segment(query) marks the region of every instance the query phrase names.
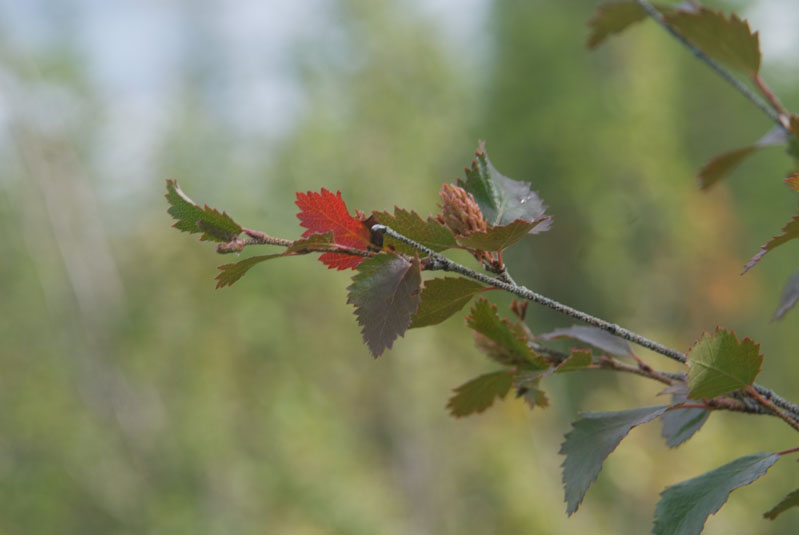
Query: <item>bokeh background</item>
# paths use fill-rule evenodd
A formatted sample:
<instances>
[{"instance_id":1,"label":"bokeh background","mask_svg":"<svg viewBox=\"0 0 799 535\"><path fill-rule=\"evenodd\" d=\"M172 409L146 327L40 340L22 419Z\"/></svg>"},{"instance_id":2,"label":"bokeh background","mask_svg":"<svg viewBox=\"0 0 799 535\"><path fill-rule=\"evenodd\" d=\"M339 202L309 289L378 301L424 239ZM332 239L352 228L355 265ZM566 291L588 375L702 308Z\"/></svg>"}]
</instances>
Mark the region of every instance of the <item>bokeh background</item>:
<instances>
[{"instance_id":1,"label":"bokeh background","mask_svg":"<svg viewBox=\"0 0 799 535\"><path fill-rule=\"evenodd\" d=\"M773 418L716 413L698 435L675 451L664 446L657 422L634 430L609 459L578 513L568 520L562 500L559 445L579 410L616 410L660 402L657 384L604 372L546 379L551 408L533 411L511 399L476 417L452 420L444 408L452 388L494 367L475 350L461 315L436 328L412 331L379 360L370 359L345 299L349 273L330 272L309 256L260 265L231 289L214 290L215 266L228 261L207 244L171 229L164 198L164 177L176 178L193 199L226 209L243 225L286 237L299 236L294 192L340 188L351 209L389 209L396 205L435 214L439 185L461 176L479 139L485 139L495 165L508 176L533 182L555 219L554 230L516 245L507 256L516 278L533 289L683 350L719 323L760 342L766 359L759 382L799 401L799 312L770 323L782 284L797 267L796 243L771 254L745 277L738 276L745 261L797 211L797 197L780 181L791 164L781 148L764 150L711 192L699 192L694 174L715 153L751 142L771 127L766 118L652 24L642 24L591 53L584 46L594 1L420 0L185 1L2 0L0 6L0 534L221 534L646 533L661 489L746 454L795 447L795 433ZM799 6L792 0L708 4L738 10L761 32L765 78L790 109L799 109ZM760 516L798 483L797 464L784 459L756 484L734 492L727 506L707 523L706 534L789 533L798 521L794 511L768 522ZM565 317L531 306L528 323L537 333L571 323ZM651 364L674 370L663 358L640 351Z\"/></svg>"}]
</instances>

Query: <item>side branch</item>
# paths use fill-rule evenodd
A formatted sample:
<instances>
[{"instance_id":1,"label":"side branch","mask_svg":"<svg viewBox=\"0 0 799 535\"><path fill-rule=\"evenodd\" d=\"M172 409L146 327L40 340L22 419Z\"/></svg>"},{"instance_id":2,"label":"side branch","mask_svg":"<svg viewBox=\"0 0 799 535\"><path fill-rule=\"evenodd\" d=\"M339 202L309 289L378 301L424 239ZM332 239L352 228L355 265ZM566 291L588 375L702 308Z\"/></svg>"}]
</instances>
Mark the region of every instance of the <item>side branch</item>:
<instances>
[{"instance_id":1,"label":"side branch","mask_svg":"<svg viewBox=\"0 0 799 535\"><path fill-rule=\"evenodd\" d=\"M636 0L639 6L658 24L677 40L692 52L692 54L707 65L764 113L786 133L790 133L787 118L770 106L725 68L697 47L668 23L660 12L647 0ZM763 83L755 76L755 82Z\"/></svg>"},{"instance_id":2,"label":"side branch","mask_svg":"<svg viewBox=\"0 0 799 535\"><path fill-rule=\"evenodd\" d=\"M384 225L375 225L370 229L375 232L388 235L395 239L413 247L427 256L421 261L425 269L455 272L493 287L504 290L519 297L541 304L558 312L598 328L640 346L644 347L678 362L685 364L687 359L685 354L654 341L622 327L573 308L519 285L510 283L500 278L493 278L459 264L423 245L403 235ZM758 395L755 399L771 413L781 416L783 411L789 414L790 424L795 427L799 419L799 406L789 402L768 388L755 384L750 388Z\"/></svg>"}]
</instances>

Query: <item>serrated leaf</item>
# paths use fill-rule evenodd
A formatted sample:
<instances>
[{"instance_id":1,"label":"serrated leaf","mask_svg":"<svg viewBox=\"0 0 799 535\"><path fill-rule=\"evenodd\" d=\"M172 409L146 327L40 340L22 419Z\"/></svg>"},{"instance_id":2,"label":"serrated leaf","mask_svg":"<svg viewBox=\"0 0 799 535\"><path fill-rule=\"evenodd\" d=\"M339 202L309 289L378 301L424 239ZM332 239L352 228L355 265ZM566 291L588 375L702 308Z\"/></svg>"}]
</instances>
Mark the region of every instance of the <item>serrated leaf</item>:
<instances>
[{"instance_id":1,"label":"serrated leaf","mask_svg":"<svg viewBox=\"0 0 799 535\"><path fill-rule=\"evenodd\" d=\"M781 319L790 309L794 307L799 300L799 271L797 271L787 280L782 292L779 304L777 309L773 316L774 321L775 320Z\"/></svg>"},{"instance_id":2,"label":"serrated leaf","mask_svg":"<svg viewBox=\"0 0 799 535\"><path fill-rule=\"evenodd\" d=\"M418 258L409 261L402 257L391 254L380 254L361 263L357 268L358 272L353 278L353 284L348 287L348 303L355 305L358 322L362 327L363 338L375 358L391 347L397 336L403 336L419 306L420 299L421 273Z\"/></svg>"},{"instance_id":3,"label":"serrated leaf","mask_svg":"<svg viewBox=\"0 0 799 535\"><path fill-rule=\"evenodd\" d=\"M555 373L562 373L580 370L592 364L593 358L591 351L583 348L575 348L570 351L570 356L565 360L556 368Z\"/></svg>"},{"instance_id":4,"label":"serrated leaf","mask_svg":"<svg viewBox=\"0 0 799 535\"><path fill-rule=\"evenodd\" d=\"M773 237L765 244L761 246L761 250L754 256L749 261L744 268L743 273L745 273L755 265L765 254L779 246L793 239L799 238L799 216L795 216L781 229L782 233Z\"/></svg>"},{"instance_id":5,"label":"serrated leaf","mask_svg":"<svg viewBox=\"0 0 799 535\"><path fill-rule=\"evenodd\" d=\"M496 398L503 399L511 389L513 376L512 372L503 370L479 376L453 390L457 393L449 399L447 406L453 416L460 417L484 411L493 404Z\"/></svg>"},{"instance_id":6,"label":"serrated leaf","mask_svg":"<svg viewBox=\"0 0 799 535\"><path fill-rule=\"evenodd\" d=\"M501 251L519 241L529 234L537 225L549 222L548 218L541 218L535 221L527 221L518 219L506 225L489 227L486 231L473 232L466 235L457 237L458 244L462 246L484 251Z\"/></svg>"},{"instance_id":7,"label":"serrated leaf","mask_svg":"<svg viewBox=\"0 0 799 535\"><path fill-rule=\"evenodd\" d=\"M501 362L508 361L518 364L523 363L538 369L547 369L550 365L542 358L534 354L528 344L526 333L523 326L516 322L512 322L505 318L500 319L497 313L497 307L485 299L480 299L472 306L470 315L467 319L467 325L479 334L483 336L494 344L480 343L478 337L478 346L487 351L490 357Z\"/></svg>"},{"instance_id":8,"label":"serrated leaf","mask_svg":"<svg viewBox=\"0 0 799 535\"><path fill-rule=\"evenodd\" d=\"M487 289L483 284L463 277L446 277L433 279L425 282L421 295L421 302L409 328L423 327L437 324L442 322L460 310L477 294Z\"/></svg>"},{"instance_id":9,"label":"serrated leaf","mask_svg":"<svg viewBox=\"0 0 799 535\"><path fill-rule=\"evenodd\" d=\"M457 245L453 233L444 225L432 218L424 220L415 212L395 207L393 215L387 212L373 212L373 215L379 223L387 226L399 233L438 252L448 249ZM412 247L388 236L384 236L384 245L393 247L397 251L414 256L417 251Z\"/></svg>"},{"instance_id":10,"label":"serrated leaf","mask_svg":"<svg viewBox=\"0 0 799 535\"><path fill-rule=\"evenodd\" d=\"M526 386L522 396L524 400L530 408L532 410L537 407L546 408L549 406L549 401L544 391L537 388L536 387Z\"/></svg>"},{"instance_id":11,"label":"serrated leaf","mask_svg":"<svg viewBox=\"0 0 799 535\"><path fill-rule=\"evenodd\" d=\"M551 340L561 338L568 338L577 340L595 347L610 354L620 356L632 357L634 354L627 341L598 328L589 326L573 325L569 327L557 329L552 332L538 335L538 338L544 340Z\"/></svg>"},{"instance_id":12,"label":"serrated leaf","mask_svg":"<svg viewBox=\"0 0 799 535\"><path fill-rule=\"evenodd\" d=\"M729 495L733 490L751 483L763 475L779 459L779 455L764 452L745 456L695 478L666 488L661 494L661 498L656 507L653 534L658 535L692 535L701 533L708 516L717 512L727 500Z\"/></svg>"},{"instance_id":13,"label":"serrated leaf","mask_svg":"<svg viewBox=\"0 0 799 535\"><path fill-rule=\"evenodd\" d=\"M787 495L775 506L764 514L763 517L773 521L779 515L792 507L799 507L799 489L796 489Z\"/></svg>"},{"instance_id":14,"label":"serrated leaf","mask_svg":"<svg viewBox=\"0 0 799 535\"><path fill-rule=\"evenodd\" d=\"M225 264L217 267L221 271L216 277L217 282L216 287L218 289L226 286L230 286L239 280L250 269L257 264L265 261L284 256L283 252L274 254L264 255L251 257L241 261L234 263Z\"/></svg>"},{"instance_id":15,"label":"serrated leaf","mask_svg":"<svg viewBox=\"0 0 799 535\"><path fill-rule=\"evenodd\" d=\"M749 156L758 150L765 147L783 144L787 141L787 136L782 128L776 127L768 132L752 145L731 150L716 156L712 159L700 170L699 174L700 188L707 189L724 178L736 168Z\"/></svg>"},{"instance_id":16,"label":"serrated leaf","mask_svg":"<svg viewBox=\"0 0 799 535\"><path fill-rule=\"evenodd\" d=\"M694 399L702 399L711 398L752 385L761 368L763 357L759 352L759 345L747 337L739 342L734 333L717 327L714 333L705 333L702 337L687 353L688 375L688 385L691 390L687 397Z\"/></svg>"},{"instance_id":17,"label":"serrated leaf","mask_svg":"<svg viewBox=\"0 0 799 535\"><path fill-rule=\"evenodd\" d=\"M635 23L645 19L648 15L635 1L628 1L626 2L604 2L597 7L592 18L588 23L591 31L587 41L588 48L593 49L597 47L603 42L612 34L619 33Z\"/></svg>"},{"instance_id":18,"label":"serrated leaf","mask_svg":"<svg viewBox=\"0 0 799 535\"><path fill-rule=\"evenodd\" d=\"M668 408L665 406L651 406L629 410L614 412L582 413L577 421L573 422L573 428L566 436L559 452L567 457L562 464L567 513L571 515L577 510L590 484L596 480L605 459L618 445L633 427L647 422L662 414Z\"/></svg>"},{"instance_id":19,"label":"serrated leaf","mask_svg":"<svg viewBox=\"0 0 799 535\"><path fill-rule=\"evenodd\" d=\"M668 24L713 59L729 68L739 70L752 75L759 71L761 58L758 33L752 32L747 21L740 19L734 12L729 18L723 14L701 6L698 10L681 10L665 13L664 18Z\"/></svg>"},{"instance_id":20,"label":"serrated leaf","mask_svg":"<svg viewBox=\"0 0 799 535\"><path fill-rule=\"evenodd\" d=\"M335 194L323 188L320 193L313 192L297 193L297 199L294 203L301 209L297 216L301 222L301 226L307 229L302 235L305 239L314 234L324 234L332 231L335 244L359 250L367 250L371 244L371 233L364 223L350 215L339 191ZM336 253L324 253L318 259L329 267L340 270L356 268L366 257Z\"/></svg>"},{"instance_id":21,"label":"serrated leaf","mask_svg":"<svg viewBox=\"0 0 799 535\"><path fill-rule=\"evenodd\" d=\"M663 425L661 434L666 440L667 445L671 448L678 446L693 436L702 426L710 415L710 411L696 408L686 408L682 409L672 409L667 411L660 417ZM687 385L678 382L678 388L672 391L672 404L674 405L682 403L687 399L688 391Z\"/></svg>"},{"instance_id":22,"label":"serrated leaf","mask_svg":"<svg viewBox=\"0 0 799 535\"><path fill-rule=\"evenodd\" d=\"M545 215L546 208L536 193L531 191L529 183L516 181L502 175L493 166L487 156L484 142L480 142L478 149L475 153L476 158L472 163L471 167L466 169L466 180L457 179L459 186L472 194L479 207L484 218L490 226L506 225L518 219L532 222L545 217L547 220L535 226L530 232L534 234L549 230L551 223L551 217Z\"/></svg>"},{"instance_id":23,"label":"serrated leaf","mask_svg":"<svg viewBox=\"0 0 799 535\"><path fill-rule=\"evenodd\" d=\"M293 253L303 253L313 249L323 248L336 245L334 243L333 231L322 234L313 234L306 238L296 240L286 248L283 254L286 255Z\"/></svg>"},{"instance_id":24,"label":"serrated leaf","mask_svg":"<svg viewBox=\"0 0 799 535\"><path fill-rule=\"evenodd\" d=\"M205 205L201 207L195 203L180 189L177 180L166 179L167 192L165 196L170 205L168 212L173 218L177 220L173 227L189 233L201 233L200 241L228 242L232 241L242 232L242 228L227 214Z\"/></svg>"}]
</instances>

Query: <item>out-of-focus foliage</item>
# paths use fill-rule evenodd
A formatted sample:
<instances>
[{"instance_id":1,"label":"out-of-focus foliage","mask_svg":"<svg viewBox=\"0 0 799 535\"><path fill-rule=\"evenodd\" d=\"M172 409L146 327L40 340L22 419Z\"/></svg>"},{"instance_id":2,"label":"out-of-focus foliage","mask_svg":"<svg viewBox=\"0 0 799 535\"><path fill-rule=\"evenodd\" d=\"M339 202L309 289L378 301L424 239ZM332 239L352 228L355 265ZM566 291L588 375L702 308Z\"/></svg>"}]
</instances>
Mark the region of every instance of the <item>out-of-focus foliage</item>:
<instances>
[{"instance_id":1,"label":"out-of-focus foliage","mask_svg":"<svg viewBox=\"0 0 799 535\"><path fill-rule=\"evenodd\" d=\"M400 345L375 362L364 349L345 297L348 274L324 270L307 256L264 263L231 288L214 290L216 266L231 260L169 228L162 179L177 178L192 196L234 213L239 224L297 240L295 191L340 188L351 210L390 210L396 205L434 214L439 185L463 176L464 156L478 138L487 139L495 165L514 178L532 181L556 219L551 231L516 245L505 257L520 283L685 350L718 323L759 341L767 358L759 381L796 400L798 379L796 315L768 324L786 274L795 270L795 247L788 243L744 278L737 276L746 258L787 220L797 204L784 187L784 154L761 150L708 193L699 192L694 175L710 154L748 143L768 126L765 120L653 25L639 25L591 54L583 47L594 2L487 2L478 6L470 35L451 33L423 2L347 0L292 2L294 9L259 9L260 1L140 4L71 2L4 3L0 24L0 289L6 314L0 325L0 533L401 533L648 532L659 489L787 439L789 431L770 419L739 416L715 413L698 435L674 452L654 433L634 432L605 463L588 501L568 520L563 512L558 447L577 411L613 411L650 403L657 389L636 379L557 373L546 390L553 407L533 411L521 400L507 401L483 415L456 421L445 410L450 389L490 370L458 317L434 329L410 330ZM759 517L796 486L791 472L773 469L766 485L735 491L721 515L709 518L705 533L781 533L796 521L792 509L770 522ZM774 87L789 110L799 108L794 73L782 74L764 54L761 76L790 81ZM569 324L548 311L530 308L526 321L540 333ZM257 31L267 16L296 32ZM164 83L148 83L147 65L155 65ZM289 43L273 58L275 34Z\"/></svg>"}]
</instances>

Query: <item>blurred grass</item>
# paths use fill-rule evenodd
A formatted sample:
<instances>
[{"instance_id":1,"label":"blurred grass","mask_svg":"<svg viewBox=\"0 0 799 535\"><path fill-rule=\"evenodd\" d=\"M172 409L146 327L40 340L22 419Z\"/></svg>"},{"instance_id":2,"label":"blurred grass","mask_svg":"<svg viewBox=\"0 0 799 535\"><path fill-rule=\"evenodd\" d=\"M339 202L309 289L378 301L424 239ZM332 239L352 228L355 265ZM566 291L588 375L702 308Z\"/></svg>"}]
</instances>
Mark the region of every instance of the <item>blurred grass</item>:
<instances>
[{"instance_id":1,"label":"blurred grass","mask_svg":"<svg viewBox=\"0 0 799 535\"><path fill-rule=\"evenodd\" d=\"M780 323L768 323L783 281L794 270L795 247L785 246L743 278L737 277L745 260L794 213L796 204L780 180L789 162L777 151L764 151L712 192L698 192L693 174L715 152L756 139L769 124L655 27L639 27L590 54L582 46L593 3L494 2L471 49L453 51L430 18L400 2L342 1L325 3L326 32L303 34L287 59L306 100L295 126L274 139L240 130L227 116L219 85L236 86L222 58L203 50L217 42L199 26L175 76L179 94L164 111L167 128L159 136L131 117L130 135L150 136L157 149L137 183L126 183L128 162L103 166L105 123L116 111L114 100L106 100L67 31L42 50L0 40L6 125L0 157L0 292L5 310L0 355L0 533L648 533L659 490L750 452L790 448L793 436L775 420L719 413L679 452L666 449L656 424L634 430L609 460L576 516L565 518L560 481L559 444L578 410L616 410L654 402L658 388L635 378L599 374L553 377L545 385L552 407L532 412L515 399L467 420L450 419L444 408L450 389L493 367L474 348L460 318L436 328L411 332L378 361L369 358L346 300L347 273L329 272L309 257L261 264L233 288L214 291L215 265L226 262L208 246L169 228L162 178L177 178L192 198L228 210L241 224L288 237L299 235L293 203L296 190L341 189L351 209L390 209L394 204L433 214L440 184L460 175L480 137L485 139L495 165L510 177L531 180L556 217L554 230L515 247L508 256L517 280L546 294L682 349L719 323L760 342L767 358L760 381L797 400L796 311ZM759 516L796 486L794 468L782 463L754 486L738 490L705 533L784 533L793 520L789 511L772 524ZM535 332L569 324L567 319L531 307L528 323ZM226 6L208 2L203 13L181 3L185 26L214 19ZM652 364L669 367L656 356L645 355Z\"/></svg>"}]
</instances>

